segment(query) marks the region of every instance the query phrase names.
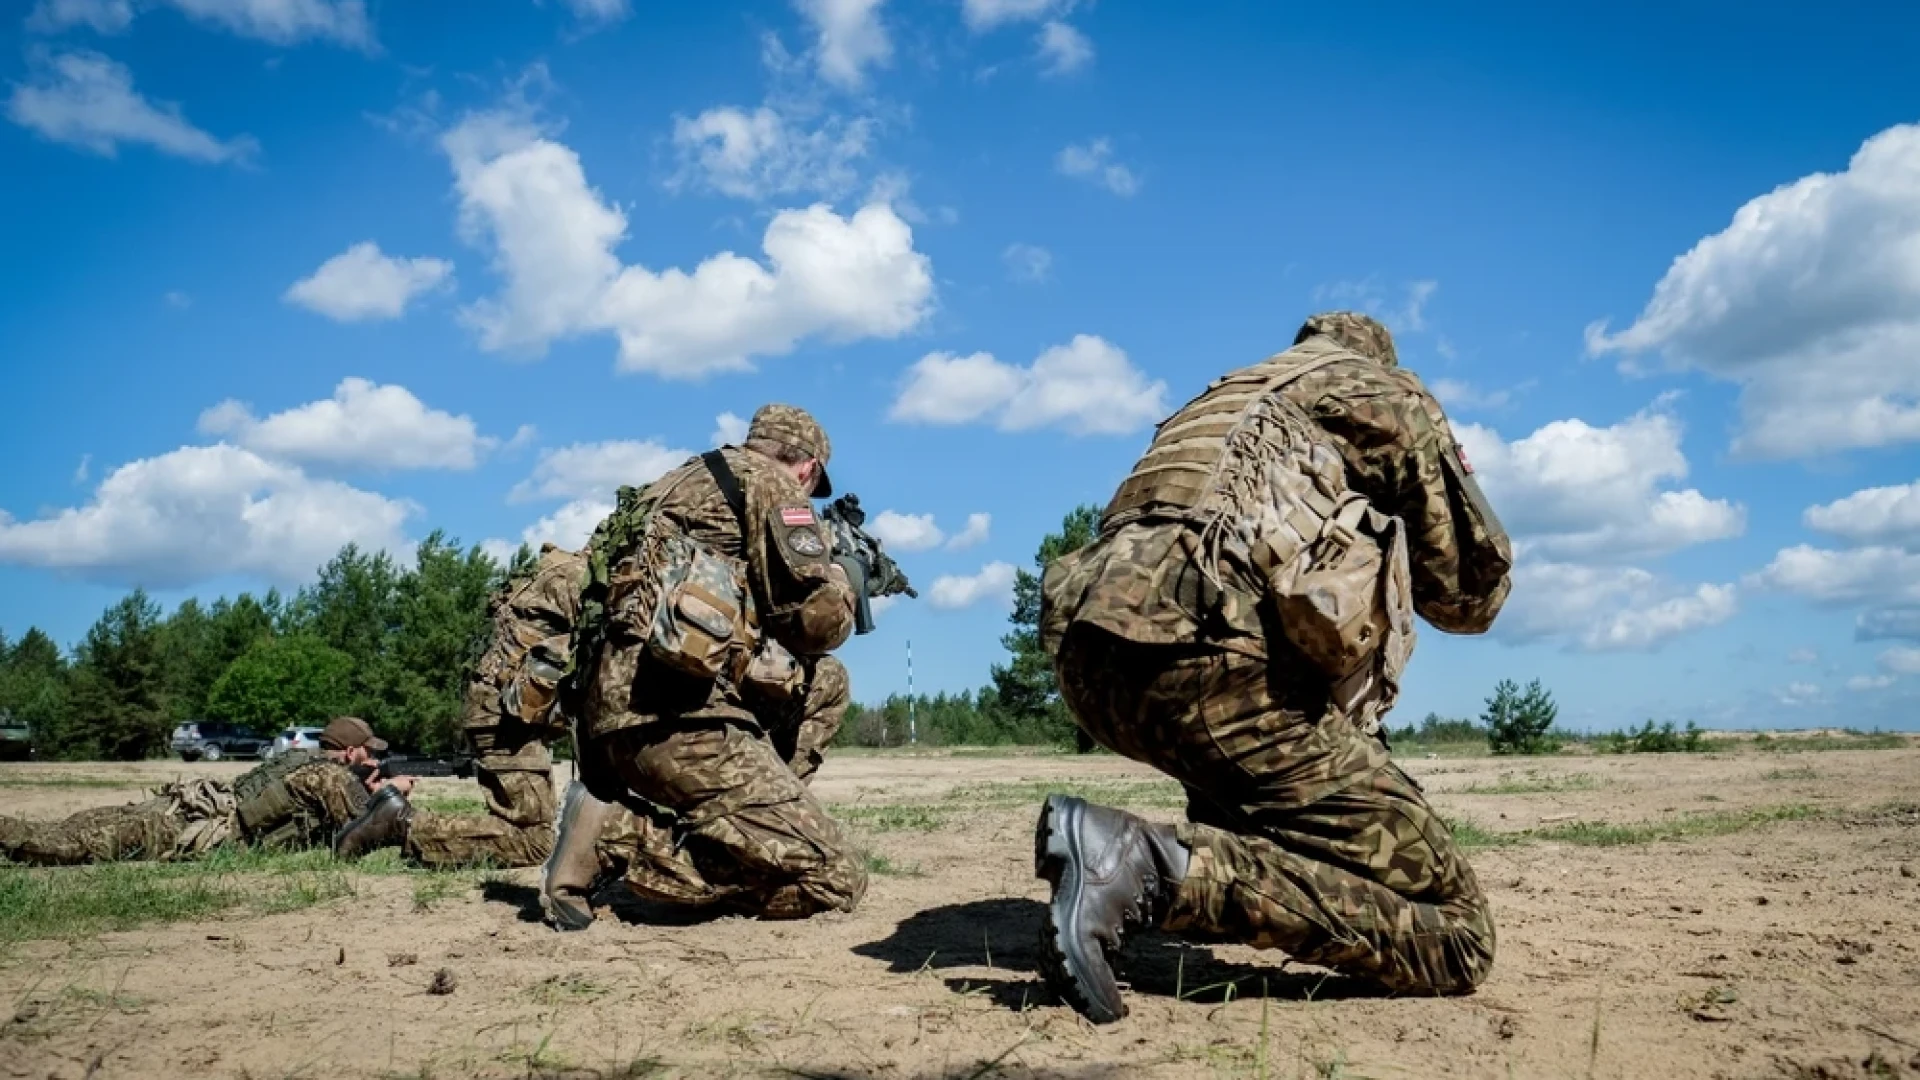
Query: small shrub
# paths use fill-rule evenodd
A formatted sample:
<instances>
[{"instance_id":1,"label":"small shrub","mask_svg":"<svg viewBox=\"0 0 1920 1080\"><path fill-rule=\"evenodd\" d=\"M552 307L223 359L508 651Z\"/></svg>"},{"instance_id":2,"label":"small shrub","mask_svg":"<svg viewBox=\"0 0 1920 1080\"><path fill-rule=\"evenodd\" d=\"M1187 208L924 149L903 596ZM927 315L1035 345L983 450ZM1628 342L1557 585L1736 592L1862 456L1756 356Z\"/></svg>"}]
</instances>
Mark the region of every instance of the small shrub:
<instances>
[{"instance_id":1,"label":"small shrub","mask_svg":"<svg viewBox=\"0 0 1920 1080\"><path fill-rule=\"evenodd\" d=\"M1523 692L1512 680L1503 680L1496 685L1494 695L1487 700L1487 708L1482 717L1488 732L1488 742L1493 753L1497 755L1554 753L1559 749L1559 744L1547 736L1557 717L1557 706L1538 680L1533 680Z\"/></svg>"}]
</instances>

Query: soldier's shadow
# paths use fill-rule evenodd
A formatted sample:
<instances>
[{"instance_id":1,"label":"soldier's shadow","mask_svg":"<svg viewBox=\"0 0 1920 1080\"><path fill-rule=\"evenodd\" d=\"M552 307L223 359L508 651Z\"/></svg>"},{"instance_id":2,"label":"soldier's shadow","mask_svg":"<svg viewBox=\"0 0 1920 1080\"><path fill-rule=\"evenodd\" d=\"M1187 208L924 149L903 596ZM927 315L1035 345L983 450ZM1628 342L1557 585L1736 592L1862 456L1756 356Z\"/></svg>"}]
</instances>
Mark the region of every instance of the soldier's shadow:
<instances>
[{"instance_id":1,"label":"soldier's shadow","mask_svg":"<svg viewBox=\"0 0 1920 1080\"><path fill-rule=\"evenodd\" d=\"M890 973L933 975L965 968L973 972L943 977L944 984L955 993L981 996L1017 1013L1031 1006L1059 1003L1038 972L1039 937L1046 906L1025 898L1002 898L947 905L924 910L901 921L887 937L854 947L855 954L887 962ZM1281 1000L1329 1000L1387 996L1373 984L1313 969L1283 970L1277 952L1273 964L1249 964L1219 958L1212 949L1155 933L1132 934L1117 960L1118 975L1130 993L1208 1004L1261 996Z\"/></svg>"},{"instance_id":2,"label":"soldier's shadow","mask_svg":"<svg viewBox=\"0 0 1920 1080\"><path fill-rule=\"evenodd\" d=\"M623 923L656 926L690 926L722 917L725 913L715 909L693 909L649 902L637 897L616 882L597 891L592 902L597 909L604 909ZM537 887L508 880L488 879L481 882L482 899L514 908L519 922L539 923L544 920Z\"/></svg>"}]
</instances>

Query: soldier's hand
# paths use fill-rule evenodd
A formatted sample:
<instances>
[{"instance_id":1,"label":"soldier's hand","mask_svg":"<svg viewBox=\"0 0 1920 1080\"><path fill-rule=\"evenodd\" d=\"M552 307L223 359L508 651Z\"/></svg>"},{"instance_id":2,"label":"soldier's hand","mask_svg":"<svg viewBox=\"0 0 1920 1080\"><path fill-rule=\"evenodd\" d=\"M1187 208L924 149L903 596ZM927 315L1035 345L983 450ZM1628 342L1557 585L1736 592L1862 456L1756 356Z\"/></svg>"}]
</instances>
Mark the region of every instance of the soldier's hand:
<instances>
[{"instance_id":1,"label":"soldier's hand","mask_svg":"<svg viewBox=\"0 0 1920 1080\"><path fill-rule=\"evenodd\" d=\"M411 776L404 776L388 779L387 784L395 788L404 796L410 796L415 786L416 778Z\"/></svg>"}]
</instances>

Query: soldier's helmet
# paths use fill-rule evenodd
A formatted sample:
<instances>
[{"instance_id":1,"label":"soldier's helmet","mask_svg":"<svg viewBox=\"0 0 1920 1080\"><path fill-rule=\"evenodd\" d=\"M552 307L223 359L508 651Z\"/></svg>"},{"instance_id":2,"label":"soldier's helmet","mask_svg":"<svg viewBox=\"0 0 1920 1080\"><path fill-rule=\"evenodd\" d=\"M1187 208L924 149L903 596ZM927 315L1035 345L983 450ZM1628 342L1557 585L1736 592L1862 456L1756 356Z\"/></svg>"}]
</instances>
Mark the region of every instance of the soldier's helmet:
<instances>
[{"instance_id":1,"label":"soldier's helmet","mask_svg":"<svg viewBox=\"0 0 1920 1080\"><path fill-rule=\"evenodd\" d=\"M747 438L751 440L761 439L788 447L818 461L821 469L812 496L824 498L831 495L833 488L826 469L831 453L831 444L821 425L805 409L783 404L766 404L756 411L750 423Z\"/></svg>"},{"instance_id":2,"label":"soldier's helmet","mask_svg":"<svg viewBox=\"0 0 1920 1080\"><path fill-rule=\"evenodd\" d=\"M1350 311L1335 311L1316 314L1308 318L1296 335L1295 345L1314 335L1328 336L1345 348L1390 367L1397 367L1397 355L1391 334L1385 326L1370 316Z\"/></svg>"}]
</instances>

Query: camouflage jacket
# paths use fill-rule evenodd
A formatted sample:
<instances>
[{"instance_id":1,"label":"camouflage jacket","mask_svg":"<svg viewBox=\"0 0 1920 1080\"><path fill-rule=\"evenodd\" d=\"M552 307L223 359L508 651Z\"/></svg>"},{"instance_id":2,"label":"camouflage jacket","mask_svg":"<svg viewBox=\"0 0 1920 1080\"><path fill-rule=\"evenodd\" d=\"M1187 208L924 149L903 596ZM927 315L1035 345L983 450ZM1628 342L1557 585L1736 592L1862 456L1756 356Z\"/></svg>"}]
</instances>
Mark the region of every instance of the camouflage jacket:
<instances>
[{"instance_id":1,"label":"camouflage jacket","mask_svg":"<svg viewBox=\"0 0 1920 1080\"><path fill-rule=\"evenodd\" d=\"M1406 523L1414 608L1440 630L1477 633L1489 627L1508 593L1512 546L1484 498L1437 402L1412 373L1349 353L1321 336L1246 370L1293 363L1299 349L1341 354L1284 386L1282 393L1308 416L1344 460L1347 483L1376 509ZM1140 643L1179 643L1201 637L1252 656L1266 656L1265 636L1256 604L1263 585L1243 568L1207 566L1192 526L1182 519L1157 519L1151 512L1107 518L1096 544L1052 566L1043 584L1042 640L1051 653L1071 623L1085 621Z\"/></svg>"},{"instance_id":2,"label":"camouflage jacket","mask_svg":"<svg viewBox=\"0 0 1920 1080\"><path fill-rule=\"evenodd\" d=\"M1345 457L1349 484L1381 512L1401 518L1407 528L1415 610L1436 628L1453 633L1481 633L1490 627L1508 595L1513 554L1510 541L1484 496L1440 406L1414 373L1351 354L1288 385L1282 392L1307 411Z\"/></svg>"},{"instance_id":3,"label":"camouflage jacket","mask_svg":"<svg viewBox=\"0 0 1920 1080\"><path fill-rule=\"evenodd\" d=\"M569 664L571 635L581 604L581 590L587 574L587 555L547 544L531 572L506 583L490 602L491 636L466 685L462 714L463 726L471 730L495 727L515 721L538 727L552 723L545 710L552 703L559 678Z\"/></svg>"},{"instance_id":4,"label":"camouflage jacket","mask_svg":"<svg viewBox=\"0 0 1920 1080\"><path fill-rule=\"evenodd\" d=\"M855 597L844 573L831 560L829 541L807 494L779 464L753 451L730 447L721 451L743 488L745 531L705 463L696 457L648 486L657 528L674 529L733 565L748 589L759 631L801 657L822 655L840 646L853 633ZM640 649L624 645L616 633L600 651L582 719L590 737L668 716L753 718L735 686L724 677L689 701L672 678L650 679Z\"/></svg>"}]
</instances>

